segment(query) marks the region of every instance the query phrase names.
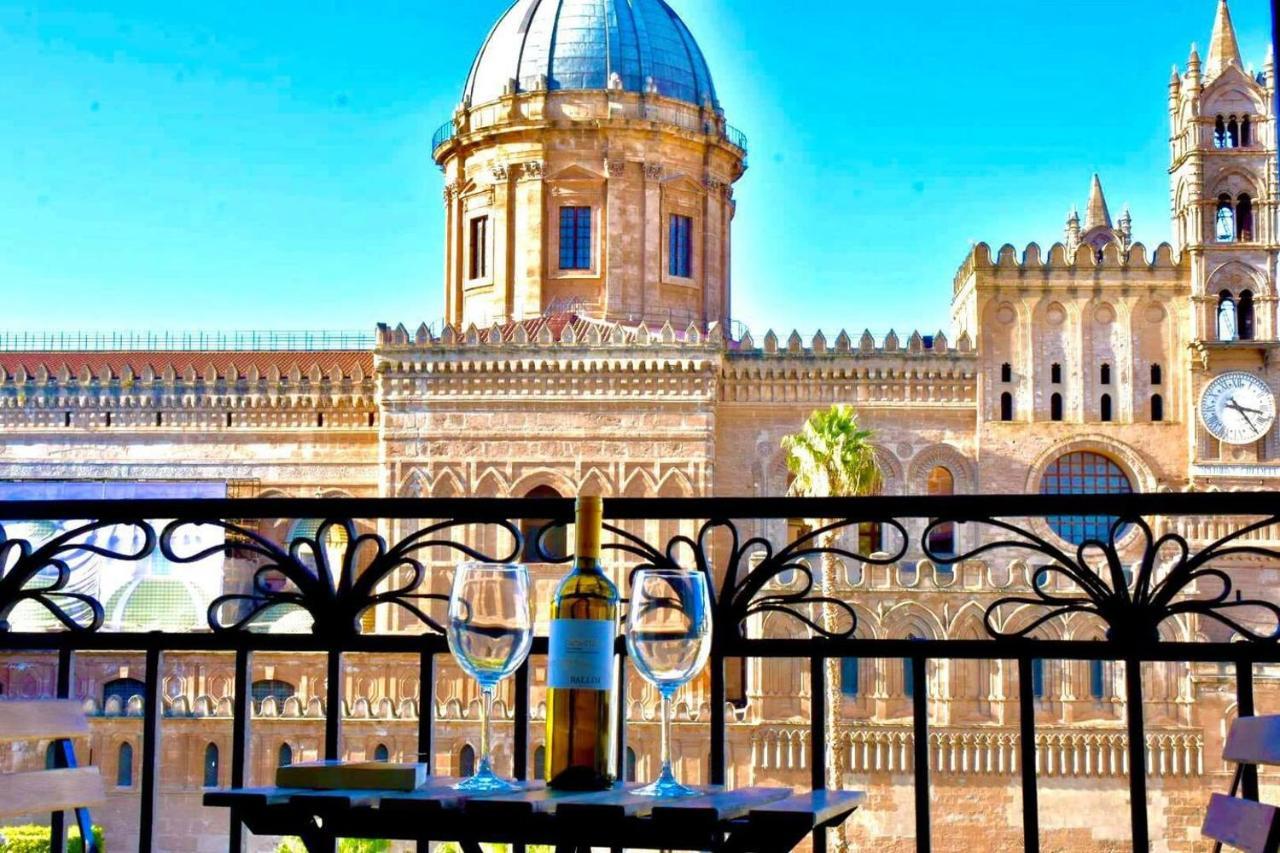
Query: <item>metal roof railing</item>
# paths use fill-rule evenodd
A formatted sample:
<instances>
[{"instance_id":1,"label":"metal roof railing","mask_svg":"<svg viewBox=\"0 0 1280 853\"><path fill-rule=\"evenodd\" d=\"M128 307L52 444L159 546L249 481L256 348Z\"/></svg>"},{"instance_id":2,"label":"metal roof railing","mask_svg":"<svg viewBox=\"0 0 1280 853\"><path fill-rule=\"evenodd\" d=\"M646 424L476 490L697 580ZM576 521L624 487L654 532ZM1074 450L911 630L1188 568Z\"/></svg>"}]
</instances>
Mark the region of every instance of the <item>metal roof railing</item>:
<instances>
[{"instance_id":1,"label":"metal roof railing","mask_svg":"<svg viewBox=\"0 0 1280 853\"><path fill-rule=\"evenodd\" d=\"M276 331L264 330L221 331L126 331L0 331L0 351L15 352L36 351L237 351L338 350L372 350L376 343L374 330L313 330Z\"/></svg>"}]
</instances>

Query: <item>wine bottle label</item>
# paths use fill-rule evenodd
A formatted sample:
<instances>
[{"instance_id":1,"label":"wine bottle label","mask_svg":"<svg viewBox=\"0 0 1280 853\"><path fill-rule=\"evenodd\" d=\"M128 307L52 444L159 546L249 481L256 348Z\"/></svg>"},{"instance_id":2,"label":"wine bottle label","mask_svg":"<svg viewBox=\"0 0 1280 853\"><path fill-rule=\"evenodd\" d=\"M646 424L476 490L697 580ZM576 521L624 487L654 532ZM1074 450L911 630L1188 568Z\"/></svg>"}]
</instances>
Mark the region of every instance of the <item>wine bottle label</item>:
<instances>
[{"instance_id":1,"label":"wine bottle label","mask_svg":"<svg viewBox=\"0 0 1280 853\"><path fill-rule=\"evenodd\" d=\"M552 688L607 690L610 685L613 669L614 624L607 620L556 619L551 622L549 642L548 686Z\"/></svg>"}]
</instances>

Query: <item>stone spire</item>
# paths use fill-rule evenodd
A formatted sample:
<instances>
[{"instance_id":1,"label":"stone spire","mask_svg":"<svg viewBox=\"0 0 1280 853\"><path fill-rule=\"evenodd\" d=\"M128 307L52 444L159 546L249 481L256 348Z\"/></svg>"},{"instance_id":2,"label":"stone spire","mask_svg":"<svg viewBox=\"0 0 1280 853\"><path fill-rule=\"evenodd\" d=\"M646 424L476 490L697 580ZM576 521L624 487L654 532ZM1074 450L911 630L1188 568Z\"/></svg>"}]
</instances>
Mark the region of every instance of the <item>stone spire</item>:
<instances>
[{"instance_id":1,"label":"stone spire","mask_svg":"<svg viewBox=\"0 0 1280 853\"><path fill-rule=\"evenodd\" d=\"M1081 228L1078 210L1073 206L1067 218L1066 225L1064 230L1066 249L1069 256L1073 256L1076 249L1079 246L1081 237Z\"/></svg>"},{"instance_id":2,"label":"stone spire","mask_svg":"<svg viewBox=\"0 0 1280 853\"><path fill-rule=\"evenodd\" d=\"M1228 6L1227 0L1220 0L1211 37L1205 71L1206 80L1215 78L1231 65L1243 67L1238 42Z\"/></svg>"},{"instance_id":3,"label":"stone spire","mask_svg":"<svg viewBox=\"0 0 1280 853\"><path fill-rule=\"evenodd\" d=\"M1084 227L1086 232L1098 227L1112 228L1112 222L1103 191L1099 176L1095 173L1093 177L1092 185L1088 202Z\"/></svg>"}]
</instances>

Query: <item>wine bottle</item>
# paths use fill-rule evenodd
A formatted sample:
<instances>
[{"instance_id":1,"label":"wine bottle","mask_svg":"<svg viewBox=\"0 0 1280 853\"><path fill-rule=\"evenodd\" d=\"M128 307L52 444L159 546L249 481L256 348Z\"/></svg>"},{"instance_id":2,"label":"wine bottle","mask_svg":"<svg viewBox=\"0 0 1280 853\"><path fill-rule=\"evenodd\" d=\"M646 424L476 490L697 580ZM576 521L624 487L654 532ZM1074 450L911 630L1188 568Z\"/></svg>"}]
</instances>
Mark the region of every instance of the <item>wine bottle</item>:
<instances>
[{"instance_id":1,"label":"wine bottle","mask_svg":"<svg viewBox=\"0 0 1280 853\"><path fill-rule=\"evenodd\" d=\"M580 496L576 505L576 544L573 567L557 588L551 608L547 689L545 776L550 787L565 790L596 790L606 788L613 782L610 770L612 756L611 719L614 685L614 646L617 630L618 591L601 566L601 531L603 507L601 497Z\"/></svg>"}]
</instances>

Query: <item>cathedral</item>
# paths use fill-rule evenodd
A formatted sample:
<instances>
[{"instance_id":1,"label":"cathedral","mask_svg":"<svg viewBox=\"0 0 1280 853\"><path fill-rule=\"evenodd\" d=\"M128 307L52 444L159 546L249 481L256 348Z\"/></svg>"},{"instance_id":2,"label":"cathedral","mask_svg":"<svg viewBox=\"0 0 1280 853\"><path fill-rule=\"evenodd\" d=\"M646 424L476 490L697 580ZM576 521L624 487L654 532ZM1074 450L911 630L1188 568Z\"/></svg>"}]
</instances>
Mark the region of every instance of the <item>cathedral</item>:
<instances>
[{"instance_id":1,"label":"cathedral","mask_svg":"<svg viewBox=\"0 0 1280 853\"><path fill-rule=\"evenodd\" d=\"M873 335L856 329L748 334L732 323L734 186L747 174L747 140L729 122L695 37L664 0L516 0L481 43L453 116L431 143L443 176L445 324L381 324L370 348L0 350L0 498L185 495L247 497L778 496L790 486L779 443L816 409L849 402L874 434L886 494L1051 494L1272 489L1280 478L1280 430L1276 430L1278 203L1275 60L1256 73L1242 59L1226 0L1219 0L1205 55L1195 49L1169 79L1171 244L1144 245L1127 211L1115 218L1098 175L1052 245L974 245L952 281L950 328ZM1045 660L1035 673L1044 843L1063 852L1128 849L1123 683L1110 665ZM933 663L927 680L938 765L934 794L952 829L938 849L1018 847L1021 830L991 825L991 814L1018 811L1016 671L998 661ZM1225 790L1229 777L1218 758L1231 707L1230 674L1200 664L1151 665L1146 709L1153 834L1174 850L1194 850L1207 789ZM162 804L157 831L162 850L225 849L226 816L200 807L201 788L226 784L232 664L223 656L166 655ZM845 783L871 794L847 829L856 849L911 850L910 682L900 661L858 660L843 666ZM840 594L857 605L862 633L878 637L981 637L985 605L1030 583L1023 566L930 562L914 545L896 565L847 569ZM434 701L438 730L432 770L459 773L475 763L476 688L454 671L424 696L414 663L351 658L343 746L350 757L413 758L420 703ZM749 660L731 685L730 784L805 784L810 697L801 666ZM115 788L101 819L114 849L135 834L138 656L83 654L75 689L94 715L93 756ZM298 654L255 657L252 776L264 783L279 762L315 758L322 747L323 660ZM97 571L90 580L114 630L205 630L208 601L246 581L238 567L205 567L193 578L159 560L124 578ZM681 693L675 728L681 776L704 780L707 686L696 682ZM630 679L627 778L647 778L656 768L656 693ZM0 656L0 694L22 698L49 690L49 661ZM1054 541L1076 544L1097 533L1095 518L1052 518L1037 522ZM961 526L931 532L933 555L968 551L975 533ZM1240 557L1245 591L1273 588L1280 572ZM857 534L861 553L893 552L892 532L867 524ZM665 543L681 525L650 521L633 532ZM367 631L410 631L393 612L370 616ZM789 542L800 523L760 523L759 535ZM1180 531L1194 547L1219 536L1212 524L1189 525ZM562 568L534 567L543 606ZM273 528L280 540L316 532L306 521ZM1188 639L1212 630L1189 617L1175 629ZM52 628L32 611L15 628ZM306 630L285 615L270 630Z\"/></svg>"}]
</instances>

